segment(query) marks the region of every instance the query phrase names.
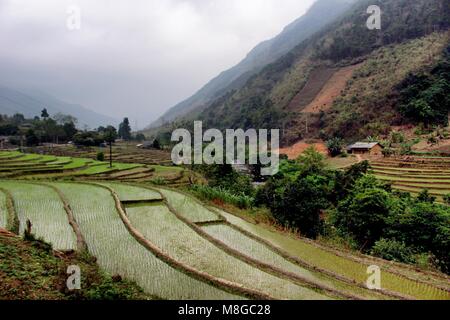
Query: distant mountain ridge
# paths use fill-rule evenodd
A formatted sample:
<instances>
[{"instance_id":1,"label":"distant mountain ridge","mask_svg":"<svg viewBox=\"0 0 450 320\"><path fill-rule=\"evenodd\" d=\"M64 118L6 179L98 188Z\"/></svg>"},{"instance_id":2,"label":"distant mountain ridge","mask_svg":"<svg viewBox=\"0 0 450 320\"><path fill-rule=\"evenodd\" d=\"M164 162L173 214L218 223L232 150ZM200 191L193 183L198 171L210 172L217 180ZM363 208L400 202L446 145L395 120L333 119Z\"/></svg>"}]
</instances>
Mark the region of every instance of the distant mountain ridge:
<instances>
[{"instance_id":1,"label":"distant mountain ridge","mask_svg":"<svg viewBox=\"0 0 450 320\"><path fill-rule=\"evenodd\" d=\"M78 119L78 126L81 127L87 126L90 128L95 128L99 126L112 125L116 125L119 121L110 116L103 115L88 109L81 105L68 103L58 99L46 93L35 90L17 90L6 87L0 86L0 114L12 115L19 112L28 118L32 118L36 116L40 116L42 109L46 108L51 116L57 113L61 113L71 115Z\"/></svg>"},{"instance_id":2,"label":"distant mountain ridge","mask_svg":"<svg viewBox=\"0 0 450 320\"><path fill-rule=\"evenodd\" d=\"M277 36L271 39L258 44L239 64L223 72L208 83L193 96L181 102L172 108L158 120L149 127L157 127L162 125L167 122L172 121L193 111L199 112L214 100L220 97L229 91L242 87L250 77L260 72L262 68L278 59L288 52L300 43L345 12L356 0L318 0L311 7L307 13L290 24Z\"/></svg>"}]
</instances>

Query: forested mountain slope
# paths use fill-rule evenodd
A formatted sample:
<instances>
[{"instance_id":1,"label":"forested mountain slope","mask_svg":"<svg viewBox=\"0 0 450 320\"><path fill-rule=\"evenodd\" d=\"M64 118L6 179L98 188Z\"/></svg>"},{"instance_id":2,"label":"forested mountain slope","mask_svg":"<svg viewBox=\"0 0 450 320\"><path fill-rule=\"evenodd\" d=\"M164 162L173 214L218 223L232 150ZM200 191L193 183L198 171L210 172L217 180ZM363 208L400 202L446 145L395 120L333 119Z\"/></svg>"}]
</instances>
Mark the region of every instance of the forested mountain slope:
<instances>
[{"instance_id":1,"label":"forested mountain slope","mask_svg":"<svg viewBox=\"0 0 450 320\"><path fill-rule=\"evenodd\" d=\"M281 128L283 132L283 142L287 145L306 137L318 137L327 138L335 136L351 139L356 139L388 130L391 125L413 121L424 121L424 119L411 119L400 105L405 98L402 94L407 79L414 79L413 75L425 77L448 58L445 53L449 43L449 2L444 0L380 0L374 1L360 0L342 17L308 39L249 79L243 87L228 92L210 104L197 118L204 121L206 127L227 128ZM368 18L367 9L369 5L378 5L382 10L382 30L368 30L366 23ZM329 88L337 95L322 108L305 108L335 82L340 82L343 88ZM444 91L448 83L440 82L439 90L430 90L431 95ZM193 124L191 118L172 125L188 127ZM329 81L349 68L352 72L348 72L338 81Z\"/></svg>"},{"instance_id":2,"label":"forested mountain slope","mask_svg":"<svg viewBox=\"0 0 450 320\"><path fill-rule=\"evenodd\" d=\"M305 15L299 18L284 28L282 32L274 38L263 42L258 45L237 65L223 72L204 86L204 87L191 97L170 109L166 114L151 126L158 126L168 121L172 121L181 116L186 115L193 110L200 111L210 103L228 91L242 87L250 77L259 72L266 65L273 62L287 53L304 40L334 20L350 7L356 0L318 0L308 11Z\"/></svg>"}]
</instances>

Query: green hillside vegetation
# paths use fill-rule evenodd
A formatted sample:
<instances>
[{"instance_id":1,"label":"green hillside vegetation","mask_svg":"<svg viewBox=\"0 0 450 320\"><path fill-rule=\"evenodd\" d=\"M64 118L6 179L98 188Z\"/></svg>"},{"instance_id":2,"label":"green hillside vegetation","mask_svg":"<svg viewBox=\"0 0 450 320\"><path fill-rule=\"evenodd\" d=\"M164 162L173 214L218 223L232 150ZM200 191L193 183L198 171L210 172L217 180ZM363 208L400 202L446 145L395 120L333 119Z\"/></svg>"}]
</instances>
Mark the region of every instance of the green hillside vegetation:
<instances>
[{"instance_id":1,"label":"green hillside vegetation","mask_svg":"<svg viewBox=\"0 0 450 320\"><path fill-rule=\"evenodd\" d=\"M449 250L450 228L450 207L435 202L436 198L431 197L427 192L422 192L425 187L417 187L416 192L421 194L417 197L412 197L407 193L395 192L389 184L378 181L375 176L370 175L368 161L357 164L343 171L335 171L327 169L320 155L310 148L296 161L291 161L289 166L283 166L281 172L270 178L267 184L258 190L255 205L265 205L270 209L275 219L282 225L298 230L304 236L311 238L322 236L326 238L339 238L362 252L375 254L383 258L409 263L421 264L426 261L448 273L450 269ZM386 246L387 241L393 247ZM400 250L404 245L404 251ZM397 189L408 191L402 188Z\"/></svg>"},{"instance_id":2,"label":"green hillside vegetation","mask_svg":"<svg viewBox=\"0 0 450 320\"><path fill-rule=\"evenodd\" d=\"M410 75L399 85L398 89L401 95L399 108L401 113L406 117L418 123L423 123L427 126L436 124L448 126L448 116L450 101L450 69L450 46L448 46L443 54L443 58L430 72L426 73Z\"/></svg>"}]
</instances>

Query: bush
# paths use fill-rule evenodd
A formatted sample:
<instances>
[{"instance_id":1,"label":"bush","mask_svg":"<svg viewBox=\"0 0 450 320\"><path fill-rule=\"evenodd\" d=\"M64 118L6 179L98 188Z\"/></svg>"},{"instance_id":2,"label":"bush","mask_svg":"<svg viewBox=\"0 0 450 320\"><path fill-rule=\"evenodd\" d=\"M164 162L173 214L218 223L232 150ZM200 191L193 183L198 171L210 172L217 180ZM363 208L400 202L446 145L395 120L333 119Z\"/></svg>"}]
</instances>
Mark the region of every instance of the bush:
<instances>
[{"instance_id":1,"label":"bush","mask_svg":"<svg viewBox=\"0 0 450 320\"><path fill-rule=\"evenodd\" d=\"M392 215L389 225L386 231L388 238L394 238L417 250L417 252L431 252L436 258L436 264L445 272L450 271L450 258L449 254L450 250L450 209L446 206L430 202L425 199L421 202L416 200L408 204L406 208L397 214Z\"/></svg>"},{"instance_id":2,"label":"bush","mask_svg":"<svg viewBox=\"0 0 450 320\"><path fill-rule=\"evenodd\" d=\"M98 152L96 158L98 161L102 161L102 163L105 159L105 156L103 152Z\"/></svg>"},{"instance_id":3,"label":"bush","mask_svg":"<svg viewBox=\"0 0 450 320\"><path fill-rule=\"evenodd\" d=\"M327 141L327 146L329 153L331 157L336 157L342 154L343 143L341 139L339 138L334 138Z\"/></svg>"},{"instance_id":4,"label":"bush","mask_svg":"<svg viewBox=\"0 0 450 320\"><path fill-rule=\"evenodd\" d=\"M391 131L390 140L395 144L400 144L405 142L405 137L403 133L402 132L394 131L392 133Z\"/></svg>"},{"instance_id":5,"label":"bush","mask_svg":"<svg viewBox=\"0 0 450 320\"><path fill-rule=\"evenodd\" d=\"M234 194L227 190L219 187L216 188L207 186L199 185L195 185L190 188L194 193L204 199L212 201L217 200L223 201L225 203L231 204L241 209L247 209L251 207L255 199L244 194Z\"/></svg>"},{"instance_id":6,"label":"bush","mask_svg":"<svg viewBox=\"0 0 450 320\"><path fill-rule=\"evenodd\" d=\"M448 194L444 196L444 200L446 204L450 205L450 194Z\"/></svg>"},{"instance_id":7,"label":"bush","mask_svg":"<svg viewBox=\"0 0 450 320\"><path fill-rule=\"evenodd\" d=\"M388 260L393 261L405 263L415 263L416 259L415 260L414 250L406 245L405 243L394 240L385 239L381 239L375 243L371 251L371 255L377 256L377 257Z\"/></svg>"}]
</instances>

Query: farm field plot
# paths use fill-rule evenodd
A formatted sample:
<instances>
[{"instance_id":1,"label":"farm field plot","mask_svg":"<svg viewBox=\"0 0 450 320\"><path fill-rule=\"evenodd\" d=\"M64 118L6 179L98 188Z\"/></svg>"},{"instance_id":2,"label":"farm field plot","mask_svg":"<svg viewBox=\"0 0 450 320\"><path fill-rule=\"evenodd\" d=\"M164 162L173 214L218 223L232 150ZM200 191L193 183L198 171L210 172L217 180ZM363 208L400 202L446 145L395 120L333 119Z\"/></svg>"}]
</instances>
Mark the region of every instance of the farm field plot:
<instances>
[{"instance_id":1,"label":"farm field plot","mask_svg":"<svg viewBox=\"0 0 450 320\"><path fill-rule=\"evenodd\" d=\"M211 225L202 227L203 230L215 239L219 240L227 246L247 256L257 260L262 263L268 264L282 270L313 281L317 283L355 295L365 299L382 299L382 296L368 290L333 279L319 273L310 271L300 266L289 261L260 242L255 240L227 225Z\"/></svg>"},{"instance_id":2,"label":"farm field plot","mask_svg":"<svg viewBox=\"0 0 450 320\"><path fill-rule=\"evenodd\" d=\"M164 189L160 188L156 190L161 192L166 198L170 205L174 207L176 211L180 213L184 217L194 223L205 222L220 220L219 215L203 206L197 201L193 198L177 192Z\"/></svg>"},{"instance_id":3,"label":"farm field plot","mask_svg":"<svg viewBox=\"0 0 450 320\"><path fill-rule=\"evenodd\" d=\"M371 165L372 169L376 172L378 171L382 171L396 173L400 173L407 174L405 173L418 174L429 174L434 175L443 173L446 174L450 174L450 171L448 170L433 169L427 168L409 168L397 167L379 166Z\"/></svg>"},{"instance_id":4,"label":"farm field plot","mask_svg":"<svg viewBox=\"0 0 450 320\"><path fill-rule=\"evenodd\" d=\"M32 232L38 237L42 237L46 242L51 243L54 248L60 250L77 250L77 240L74 232L69 224L68 217L62 202L57 193L47 187L33 184L10 181L0 181L0 187L9 191L14 199L15 207L20 223L19 233L23 235L27 220L30 220L32 224Z\"/></svg>"},{"instance_id":5,"label":"farm field plot","mask_svg":"<svg viewBox=\"0 0 450 320\"><path fill-rule=\"evenodd\" d=\"M6 205L7 198L5 194L4 193L0 191L0 228L6 229L8 224L8 214L7 203Z\"/></svg>"},{"instance_id":6,"label":"farm field plot","mask_svg":"<svg viewBox=\"0 0 450 320\"><path fill-rule=\"evenodd\" d=\"M21 154L21 156L16 158L10 159L2 159L2 163L13 163L20 162L33 161L37 161L43 159L43 157L42 155L34 154Z\"/></svg>"},{"instance_id":7,"label":"farm field plot","mask_svg":"<svg viewBox=\"0 0 450 320\"><path fill-rule=\"evenodd\" d=\"M415 196L425 189L427 189L431 195L436 196L439 202L443 202L443 196L450 194L450 158L439 158L411 157L407 159L389 159L374 161L371 164L373 172L378 179L384 181L391 182L394 188L400 191L408 192Z\"/></svg>"},{"instance_id":8,"label":"farm field plot","mask_svg":"<svg viewBox=\"0 0 450 320\"><path fill-rule=\"evenodd\" d=\"M117 183L107 183L103 182L100 184L108 186L114 190L118 195L121 201L133 201L158 200L162 200L161 196L158 192L125 184Z\"/></svg>"},{"instance_id":9,"label":"farm field plot","mask_svg":"<svg viewBox=\"0 0 450 320\"><path fill-rule=\"evenodd\" d=\"M427 175L423 174L413 174L395 173L380 171L376 171L376 176L388 180L396 180L396 179L408 181L433 182L441 182L445 183L449 182L450 184L450 175L443 174L439 175L435 174L431 174Z\"/></svg>"},{"instance_id":10,"label":"farm field plot","mask_svg":"<svg viewBox=\"0 0 450 320\"><path fill-rule=\"evenodd\" d=\"M119 274L128 279L134 281L148 293L166 299L206 299L219 300L240 299L240 297L226 292L191 277L171 267L157 258L135 240L128 231L117 213L113 199L109 191L100 187L71 183L53 183L53 185L63 192L70 203L75 217L85 238L89 250L98 260L99 265L111 275Z\"/></svg>"},{"instance_id":11,"label":"farm field plot","mask_svg":"<svg viewBox=\"0 0 450 320\"><path fill-rule=\"evenodd\" d=\"M349 258L337 255L303 240L293 238L251 223L219 209L220 214L225 217L228 222L239 227L244 230L271 243L271 244L289 254L322 269L327 270L354 280L360 283L364 283L367 279L367 270L368 264L361 263ZM445 291L435 287L408 279L390 272L383 265L382 272L382 287L387 290L400 293L420 299L450 299L450 292Z\"/></svg>"},{"instance_id":12,"label":"farm field plot","mask_svg":"<svg viewBox=\"0 0 450 320\"><path fill-rule=\"evenodd\" d=\"M138 168L126 170L121 172L113 173L104 176L104 178L107 178L113 180L118 179L116 180L122 179L140 174L144 174L153 175L154 170L153 168L143 167L138 167Z\"/></svg>"},{"instance_id":13,"label":"farm field plot","mask_svg":"<svg viewBox=\"0 0 450 320\"><path fill-rule=\"evenodd\" d=\"M164 165L168 165L172 164L170 152L163 150L140 149L136 147L136 143L116 143L113 147L113 158L117 161L127 163L136 163L136 162L149 165L156 165L160 164ZM105 160L109 160L109 152L103 148L81 148L79 149L72 146L59 146L61 147L53 148L40 147L34 150L37 151L58 156L79 157L95 159L98 152L105 152Z\"/></svg>"},{"instance_id":14,"label":"farm field plot","mask_svg":"<svg viewBox=\"0 0 450 320\"><path fill-rule=\"evenodd\" d=\"M327 299L327 296L284 279L276 277L229 255L202 237L181 221L164 206L150 206L146 207L136 207L126 209L133 225L151 242L157 246L168 255L180 262L218 278L241 284L248 288L253 289L279 299Z\"/></svg>"},{"instance_id":15,"label":"farm field plot","mask_svg":"<svg viewBox=\"0 0 450 320\"><path fill-rule=\"evenodd\" d=\"M90 179L114 181L141 182L149 182L156 181L160 184L181 186L189 183L189 175L185 174L186 170L184 168L171 166L147 165L136 162L140 159L134 158L134 162L121 163L116 159L114 159L112 169L108 161L102 162L86 158L79 158L67 156L58 157L53 155L19 154L17 155L9 152L0 152L0 177L6 177L18 179L49 179L68 178L73 177L79 179ZM10 157L14 154L14 158Z\"/></svg>"},{"instance_id":16,"label":"farm field plot","mask_svg":"<svg viewBox=\"0 0 450 320\"><path fill-rule=\"evenodd\" d=\"M444 196L450 193L450 190L444 190L436 189L432 187L416 187L408 185L403 185L395 184L394 182L393 188L394 188L400 191L408 192L414 195L414 194L418 194L424 190L428 190L430 195L443 197Z\"/></svg>"}]
</instances>

